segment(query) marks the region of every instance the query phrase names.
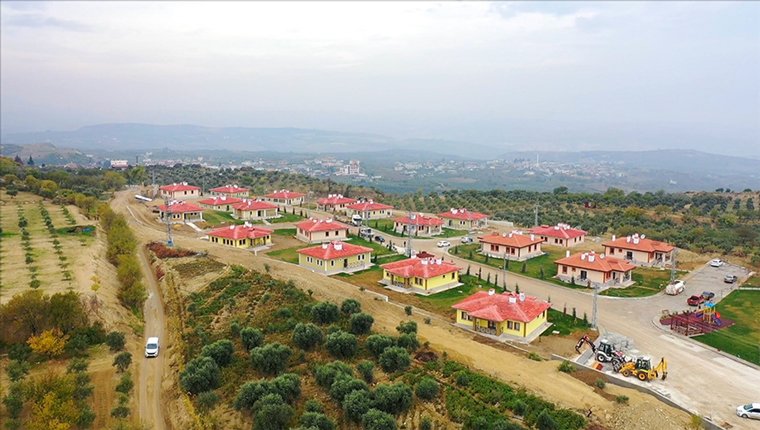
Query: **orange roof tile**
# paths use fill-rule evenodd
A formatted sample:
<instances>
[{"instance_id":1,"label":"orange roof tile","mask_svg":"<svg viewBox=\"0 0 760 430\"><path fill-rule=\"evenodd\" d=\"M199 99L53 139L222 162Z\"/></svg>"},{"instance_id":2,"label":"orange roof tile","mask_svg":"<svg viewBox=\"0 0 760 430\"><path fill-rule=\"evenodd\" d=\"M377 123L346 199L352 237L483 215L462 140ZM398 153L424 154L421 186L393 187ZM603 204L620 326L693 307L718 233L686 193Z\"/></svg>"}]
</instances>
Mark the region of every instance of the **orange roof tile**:
<instances>
[{"instance_id":1,"label":"orange roof tile","mask_svg":"<svg viewBox=\"0 0 760 430\"><path fill-rule=\"evenodd\" d=\"M367 247L336 241L325 243L321 245L297 250L297 253L306 255L324 260L328 260L347 257L362 254L369 253L373 250Z\"/></svg>"},{"instance_id":2,"label":"orange roof tile","mask_svg":"<svg viewBox=\"0 0 760 430\"><path fill-rule=\"evenodd\" d=\"M171 192L183 191L200 190L200 188L196 186L189 185L186 183L175 184L161 186L159 190Z\"/></svg>"},{"instance_id":3,"label":"orange roof tile","mask_svg":"<svg viewBox=\"0 0 760 430\"><path fill-rule=\"evenodd\" d=\"M527 323L532 321L551 306L550 303L532 296L523 295L512 293L493 294L486 291L480 291L453 305L452 308L467 312L470 316L491 321L501 322L509 320L523 322Z\"/></svg>"},{"instance_id":4,"label":"orange roof tile","mask_svg":"<svg viewBox=\"0 0 760 430\"><path fill-rule=\"evenodd\" d=\"M469 211L463 208L457 209L453 208L448 211L438 214L439 217L452 219L473 221L487 218L488 216L482 213Z\"/></svg>"},{"instance_id":5,"label":"orange roof tile","mask_svg":"<svg viewBox=\"0 0 760 430\"><path fill-rule=\"evenodd\" d=\"M329 205L350 204L356 202L356 199L348 198L338 194L339 195L330 195L327 197L318 199L317 201L319 205Z\"/></svg>"},{"instance_id":6,"label":"orange roof tile","mask_svg":"<svg viewBox=\"0 0 760 430\"><path fill-rule=\"evenodd\" d=\"M509 247L522 248L535 244L542 243L542 239L533 235L524 235L512 232L514 233L494 234L479 237L480 242L485 243L509 246Z\"/></svg>"},{"instance_id":7,"label":"orange roof tile","mask_svg":"<svg viewBox=\"0 0 760 430\"><path fill-rule=\"evenodd\" d=\"M266 195L265 197L275 199L291 199L303 197L307 194L286 190L280 190Z\"/></svg>"},{"instance_id":8,"label":"orange roof tile","mask_svg":"<svg viewBox=\"0 0 760 430\"><path fill-rule=\"evenodd\" d=\"M223 196L217 196L198 201L198 203L207 205L211 206L228 205L234 205L243 201L239 198Z\"/></svg>"},{"instance_id":9,"label":"orange roof tile","mask_svg":"<svg viewBox=\"0 0 760 430\"><path fill-rule=\"evenodd\" d=\"M348 230L349 226L345 224L335 221L331 219L324 220L314 219L308 219L300 222L296 224L296 228L310 232L334 231L337 230Z\"/></svg>"},{"instance_id":10,"label":"orange roof tile","mask_svg":"<svg viewBox=\"0 0 760 430\"><path fill-rule=\"evenodd\" d=\"M640 236L637 234L625 237L618 238L615 240L608 241L603 243L603 246L607 247L611 247L648 252L671 252L674 248L674 246L664 242L657 241Z\"/></svg>"},{"instance_id":11,"label":"orange roof tile","mask_svg":"<svg viewBox=\"0 0 760 430\"><path fill-rule=\"evenodd\" d=\"M229 239L237 240L249 238L253 239L268 236L272 234L273 230L261 227L248 225L233 225L235 226L224 227L213 230L208 233L209 236L214 236Z\"/></svg>"},{"instance_id":12,"label":"orange roof tile","mask_svg":"<svg viewBox=\"0 0 760 430\"><path fill-rule=\"evenodd\" d=\"M449 273L461 271L461 268L452 263L444 261L441 259L427 258L421 259L413 257L408 259L381 265L383 269L395 275L406 278L417 277L427 279Z\"/></svg>"},{"instance_id":13,"label":"orange roof tile","mask_svg":"<svg viewBox=\"0 0 760 430\"><path fill-rule=\"evenodd\" d=\"M242 188L235 185L226 185L224 186L218 187L210 189L210 191L220 193L230 194L245 193L249 191L247 188Z\"/></svg>"},{"instance_id":14,"label":"orange roof tile","mask_svg":"<svg viewBox=\"0 0 760 430\"><path fill-rule=\"evenodd\" d=\"M161 212L168 212L170 206L170 211L173 213L198 212L202 212L204 210L199 206L191 203L181 202L174 203L170 203L169 205L159 205L158 207Z\"/></svg>"},{"instance_id":15,"label":"orange roof tile","mask_svg":"<svg viewBox=\"0 0 760 430\"><path fill-rule=\"evenodd\" d=\"M394 218L394 221L403 224L407 225L426 226L439 226L443 224L443 222L441 219L428 216L419 213L414 215L413 213L414 219L410 219L409 215Z\"/></svg>"},{"instance_id":16,"label":"orange roof tile","mask_svg":"<svg viewBox=\"0 0 760 430\"><path fill-rule=\"evenodd\" d=\"M558 224L554 226L543 225L531 228L530 232L534 234L539 235L564 239L572 239L578 237L584 236L588 233L583 230L573 228L566 224Z\"/></svg>"},{"instance_id":17,"label":"orange roof tile","mask_svg":"<svg viewBox=\"0 0 760 430\"><path fill-rule=\"evenodd\" d=\"M556 260L554 264L560 264L572 267L606 273L614 271L621 272L626 272L634 269L636 266L625 260L607 256L603 254L596 254L593 252L585 252L581 253L577 253L573 255Z\"/></svg>"},{"instance_id":18,"label":"orange roof tile","mask_svg":"<svg viewBox=\"0 0 760 430\"><path fill-rule=\"evenodd\" d=\"M232 206L235 210L248 211L258 210L277 209L277 206L268 202L257 200L249 200L243 199L242 201Z\"/></svg>"},{"instance_id":19,"label":"orange roof tile","mask_svg":"<svg viewBox=\"0 0 760 430\"><path fill-rule=\"evenodd\" d=\"M369 201L358 202L347 206L348 209L365 212L366 211L382 210L389 209L393 209L393 206L388 205L376 202L371 200Z\"/></svg>"}]
</instances>

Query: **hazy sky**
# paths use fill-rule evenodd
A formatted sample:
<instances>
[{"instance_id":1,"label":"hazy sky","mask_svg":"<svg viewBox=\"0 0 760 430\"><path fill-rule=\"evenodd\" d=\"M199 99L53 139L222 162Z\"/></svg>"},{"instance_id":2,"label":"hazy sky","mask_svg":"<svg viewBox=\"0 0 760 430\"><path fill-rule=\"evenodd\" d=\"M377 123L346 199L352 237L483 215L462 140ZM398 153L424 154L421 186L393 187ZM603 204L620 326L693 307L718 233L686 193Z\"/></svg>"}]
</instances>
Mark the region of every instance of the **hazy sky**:
<instances>
[{"instance_id":1,"label":"hazy sky","mask_svg":"<svg viewBox=\"0 0 760 430\"><path fill-rule=\"evenodd\" d=\"M3 132L67 129L104 122L189 123L213 126L288 126L371 132L403 137L435 137L509 145L536 144L561 149L691 147L719 152L744 151L760 155L760 4L753 2L607 2L441 2L228 2L1 2L1 121Z\"/></svg>"}]
</instances>

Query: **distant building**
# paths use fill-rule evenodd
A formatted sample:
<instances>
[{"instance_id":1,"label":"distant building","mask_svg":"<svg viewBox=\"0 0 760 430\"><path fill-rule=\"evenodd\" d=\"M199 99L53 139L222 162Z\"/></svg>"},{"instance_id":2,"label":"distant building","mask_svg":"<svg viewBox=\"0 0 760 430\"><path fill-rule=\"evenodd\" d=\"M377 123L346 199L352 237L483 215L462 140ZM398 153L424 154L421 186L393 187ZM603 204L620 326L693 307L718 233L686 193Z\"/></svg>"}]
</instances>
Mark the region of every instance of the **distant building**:
<instances>
[{"instance_id":1,"label":"distant building","mask_svg":"<svg viewBox=\"0 0 760 430\"><path fill-rule=\"evenodd\" d=\"M110 160L110 168L115 169L127 169L129 166L128 160Z\"/></svg>"},{"instance_id":2,"label":"distant building","mask_svg":"<svg viewBox=\"0 0 760 430\"><path fill-rule=\"evenodd\" d=\"M478 237L481 244L481 253L495 258L506 258L509 260L522 261L539 256L544 255L541 249L542 239L533 235L524 235L517 232L512 233L494 234Z\"/></svg>"},{"instance_id":3,"label":"distant building","mask_svg":"<svg viewBox=\"0 0 760 430\"><path fill-rule=\"evenodd\" d=\"M536 337L550 326L548 322L548 309L552 306L549 302L521 293L515 293L507 292L498 294L492 289L488 291L480 291L456 303L452 307L456 312L456 324L469 329L499 337L516 337L520 340L529 341Z\"/></svg>"},{"instance_id":4,"label":"distant building","mask_svg":"<svg viewBox=\"0 0 760 430\"><path fill-rule=\"evenodd\" d=\"M210 195L215 196L223 196L241 198L248 197L250 191L246 188L242 188L235 185L225 185L225 186L213 188L209 190Z\"/></svg>"},{"instance_id":5,"label":"distant building","mask_svg":"<svg viewBox=\"0 0 760 430\"><path fill-rule=\"evenodd\" d=\"M188 185L187 181L179 184L175 183L168 185L164 185L159 188L161 198L165 200L178 200L188 198L197 198L200 194L200 188L196 186Z\"/></svg>"},{"instance_id":6,"label":"distant building","mask_svg":"<svg viewBox=\"0 0 760 430\"><path fill-rule=\"evenodd\" d=\"M442 259L413 257L407 259L381 265L383 272L381 283L388 286L400 288L405 291L423 294L431 294L447 290L462 285L459 281L459 274L461 267Z\"/></svg>"},{"instance_id":7,"label":"distant building","mask_svg":"<svg viewBox=\"0 0 760 430\"><path fill-rule=\"evenodd\" d=\"M411 234L415 236L423 236L427 237L437 235L442 233L442 228L443 222L441 219L424 215L420 213L409 215L394 218L394 229L397 233L407 235L411 230Z\"/></svg>"},{"instance_id":8,"label":"distant building","mask_svg":"<svg viewBox=\"0 0 760 430\"><path fill-rule=\"evenodd\" d=\"M350 160L348 164L341 166L336 175L341 176L362 176L360 165L360 161L356 160Z\"/></svg>"},{"instance_id":9,"label":"distant building","mask_svg":"<svg viewBox=\"0 0 760 430\"><path fill-rule=\"evenodd\" d=\"M583 243L587 232L583 230L573 228L566 224L560 223L554 226L543 225L536 227L530 229L530 232L536 235L542 239L546 245L551 245L563 247L572 247L578 244Z\"/></svg>"},{"instance_id":10,"label":"distant building","mask_svg":"<svg viewBox=\"0 0 760 430\"><path fill-rule=\"evenodd\" d=\"M170 201L169 204L158 205L160 219L164 222L166 222L168 218L173 223L180 223L202 221L203 219L203 209L199 206L194 204L181 201Z\"/></svg>"},{"instance_id":11,"label":"distant building","mask_svg":"<svg viewBox=\"0 0 760 430\"><path fill-rule=\"evenodd\" d=\"M330 275L337 273L348 273L365 269L372 266L371 259L371 255L372 249L367 247L355 245L338 241L331 241L312 247L300 249L296 252L299 254L299 265L315 272Z\"/></svg>"},{"instance_id":12,"label":"distant building","mask_svg":"<svg viewBox=\"0 0 760 430\"><path fill-rule=\"evenodd\" d=\"M279 190L264 196L263 200L279 204L291 206L302 205L304 201L306 194L287 190Z\"/></svg>"},{"instance_id":13,"label":"distant building","mask_svg":"<svg viewBox=\"0 0 760 430\"><path fill-rule=\"evenodd\" d=\"M240 198L230 197L223 195L204 199L197 202L204 208L213 210L229 212L233 212L233 205L243 202Z\"/></svg>"},{"instance_id":14,"label":"distant building","mask_svg":"<svg viewBox=\"0 0 760 430\"><path fill-rule=\"evenodd\" d=\"M466 230L472 230L487 227L488 216L485 214L477 212L469 211L463 208L457 209L453 207L450 211L437 214L440 218L444 219L444 226L455 229Z\"/></svg>"},{"instance_id":15,"label":"distant building","mask_svg":"<svg viewBox=\"0 0 760 430\"><path fill-rule=\"evenodd\" d=\"M268 202L257 200L244 199L232 206L233 212L233 216L238 219L249 220L261 220L274 218L279 216L277 206Z\"/></svg>"},{"instance_id":16,"label":"distant building","mask_svg":"<svg viewBox=\"0 0 760 430\"><path fill-rule=\"evenodd\" d=\"M361 201L346 206L346 209L350 212L349 215L357 215L361 216L363 220L389 218L392 214L393 206L375 202L372 199L367 201Z\"/></svg>"},{"instance_id":17,"label":"distant building","mask_svg":"<svg viewBox=\"0 0 760 430\"><path fill-rule=\"evenodd\" d=\"M296 224L296 238L305 242L310 243L328 242L338 240L346 240L349 228L348 225L329 219L324 220L316 219L309 219Z\"/></svg>"},{"instance_id":18,"label":"distant building","mask_svg":"<svg viewBox=\"0 0 760 430\"><path fill-rule=\"evenodd\" d=\"M673 263L673 252L675 248L673 245L667 243L646 238L645 235L634 234L630 236L617 238L614 235L611 241L604 242L605 253L610 256L614 256L622 258L636 265L649 266L659 266Z\"/></svg>"},{"instance_id":19,"label":"distant building","mask_svg":"<svg viewBox=\"0 0 760 430\"><path fill-rule=\"evenodd\" d=\"M273 230L251 225L247 223L243 225L232 225L228 227L224 227L213 230L208 233L210 242L240 248L247 248L272 245L272 234Z\"/></svg>"},{"instance_id":20,"label":"distant building","mask_svg":"<svg viewBox=\"0 0 760 430\"><path fill-rule=\"evenodd\" d=\"M343 210L347 207L345 206L352 204L356 202L356 200L351 198L345 197L340 194L330 194L325 198L321 198L317 200L318 205L318 209L333 212Z\"/></svg>"},{"instance_id":21,"label":"distant building","mask_svg":"<svg viewBox=\"0 0 760 430\"><path fill-rule=\"evenodd\" d=\"M555 261L557 268L557 278L565 282L573 282L579 285L589 286L618 286L625 287L633 284L632 275L635 266L626 260L597 254L593 252L586 252L569 255L569 249L566 257Z\"/></svg>"}]
</instances>

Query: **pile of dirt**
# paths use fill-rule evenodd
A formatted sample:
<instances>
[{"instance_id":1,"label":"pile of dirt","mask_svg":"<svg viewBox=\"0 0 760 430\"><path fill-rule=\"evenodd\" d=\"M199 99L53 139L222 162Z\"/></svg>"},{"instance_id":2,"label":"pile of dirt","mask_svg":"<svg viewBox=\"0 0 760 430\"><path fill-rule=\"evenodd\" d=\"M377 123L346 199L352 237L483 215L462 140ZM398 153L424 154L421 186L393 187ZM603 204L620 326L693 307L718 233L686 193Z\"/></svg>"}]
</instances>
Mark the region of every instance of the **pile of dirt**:
<instances>
[{"instance_id":1,"label":"pile of dirt","mask_svg":"<svg viewBox=\"0 0 760 430\"><path fill-rule=\"evenodd\" d=\"M196 255L196 252L191 250L178 248L172 248L168 247L162 243L158 242L150 242L147 246L148 249L154 253L157 257L161 259L172 258L179 258L192 256Z\"/></svg>"}]
</instances>

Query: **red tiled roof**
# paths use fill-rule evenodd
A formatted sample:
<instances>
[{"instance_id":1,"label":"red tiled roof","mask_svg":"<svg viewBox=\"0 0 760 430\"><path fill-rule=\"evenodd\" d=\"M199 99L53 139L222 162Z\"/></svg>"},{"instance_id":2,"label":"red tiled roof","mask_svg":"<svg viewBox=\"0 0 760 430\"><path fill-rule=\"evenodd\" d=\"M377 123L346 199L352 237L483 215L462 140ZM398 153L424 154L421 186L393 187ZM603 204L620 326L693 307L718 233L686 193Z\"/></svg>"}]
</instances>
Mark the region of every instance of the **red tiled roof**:
<instances>
[{"instance_id":1,"label":"red tiled roof","mask_svg":"<svg viewBox=\"0 0 760 430\"><path fill-rule=\"evenodd\" d=\"M462 220L468 220L470 221L484 219L488 217L487 215L482 213L469 211L466 209L453 209L453 208L449 211L438 214L439 217L446 218Z\"/></svg>"},{"instance_id":2,"label":"red tiled roof","mask_svg":"<svg viewBox=\"0 0 760 430\"><path fill-rule=\"evenodd\" d=\"M239 187L236 185L225 185L227 186L223 186L210 189L210 191L220 193L230 194L237 193L246 193L249 191L247 188L243 188Z\"/></svg>"},{"instance_id":3,"label":"red tiled roof","mask_svg":"<svg viewBox=\"0 0 760 430\"><path fill-rule=\"evenodd\" d=\"M178 202L168 205L159 205L158 207L161 212L168 212L168 207L171 206L171 212L174 213L197 212L202 212L203 210L200 206L190 203L182 202Z\"/></svg>"},{"instance_id":4,"label":"red tiled roof","mask_svg":"<svg viewBox=\"0 0 760 430\"><path fill-rule=\"evenodd\" d=\"M490 294L486 291L480 291L453 305L452 308L467 312L470 316L491 321L502 322L507 320L518 321L527 323L532 321L551 306L550 303L532 296L528 296L524 295L524 301L520 301L520 295L514 293Z\"/></svg>"},{"instance_id":5,"label":"red tiled roof","mask_svg":"<svg viewBox=\"0 0 760 430\"><path fill-rule=\"evenodd\" d=\"M217 196L201 200L197 203L213 206L224 205L228 205L237 204L243 201L239 198L223 196Z\"/></svg>"},{"instance_id":6,"label":"red tiled roof","mask_svg":"<svg viewBox=\"0 0 760 430\"><path fill-rule=\"evenodd\" d=\"M236 226L224 227L213 230L208 233L209 236L214 236L229 239L238 240L248 238L254 239L256 238L268 236L272 234L273 230L256 226L244 225L234 225Z\"/></svg>"},{"instance_id":7,"label":"red tiled roof","mask_svg":"<svg viewBox=\"0 0 760 430\"><path fill-rule=\"evenodd\" d=\"M161 186L159 190L171 192L183 191L200 190L200 188L196 186L189 185L185 183L175 184Z\"/></svg>"},{"instance_id":8,"label":"red tiled roof","mask_svg":"<svg viewBox=\"0 0 760 430\"><path fill-rule=\"evenodd\" d=\"M667 243L653 240L634 234L635 235L615 239L617 240L604 242L602 246L634 250L645 252L671 252L674 248L674 246Z\"/></svg>"},{"instance_id":9,"label":"red tiled roof","mask_svg":"<svg viewBox=\"0 0 760 430\"><path fill-rule=\"evenodd\" d=\"M407 225L426 226L438 226L443 224L442 220L438 218L430 217L419 213L414 215L415 217L414 219L410 219L409 215L394 218L394 221L403 224Z\"/></svg>"},{"instance_id":10,"label":"red tiled roof","mask_svg":"<svg viewBox=\"0 0 760 430\"><path fill-rule=\"evenodd\" d=\"M318 205L329 205L350 204L357 201L354 199L345 197L341 195L330 195L330 196L323 198L318 199Z\"/></svg>"},{"instance_id":11,"label":"red tiled roof","mask_svg":"<svg viewBox=\"0 0 760 430\"><path fill-rule=\"evenodd\" d=\"M280 190L266 195L267 198L278 199L292 199L306 196L304 193L294 192L287 190Z\"/></svg>"},{"instance_id":12,"label":"red tiled roof","mask_svg":"<svg viewBox=\"0 0 760 430\"><path fill-rule=\"evenodd\" d=\"M276 205L267 202L256 200L242 200L241 202L233 205L234 210L249 211L256 210L277 209Z\"/></svg>"},{"instance_id":13,"label":"red tiled roof","mask_svg":"<svg viewBox=\"0 0 760 430\"><path fill-rule=\"evenodd\" d=\"M297 253L310 256L324 260L328 260L347 257L371 252L373 249L366 247L337 241L326 243L321 245L297 250Z\"/></svg>"},{"instance_id":14,"label":"red tiled roof","mask_svg":"<svg viewBox=\"0 0 760 430\"><path fill-rule=\"evenodd\" d=\"M309 232L320 232L325 231L346 230L350 227L347 225L330 219L326 220L308 219L310 220L305 220L296 224L296 228Z\"/></svg>"},{"instance_id":15,"label":"red tiled roof","mask_svg":"<svg viewBox=\"0 0 760 430\"><path fill-rule=\"evenodd\" d=\"M485 243L509 246L509 247L522 248L535 244L544 242L540 238L535 236L533 237L516 233L505 233L503 234L492 234L481 237L479 237L480 242Z\"/></svg>"},{"instance_id":16,"label":"red tiled roof","mask_svg":"<svg viewBox=\"0 0 760 430\"><path fill-rule=\"evenodd\" d=\"M427 279L449 273L461 271L461 268L452 263L444 261L440 259L427 258L421 259L413 257L408 259L381 265L383 269L395 275L406 278L417 277Z\"/></svg>"},{"instance_id":17,"label":"red tiled roof","mask_svg":"<svg viewBox=\"0 0 760 430\"><path fill-rule=\"evenodd\" d=\"M358 211L369 211L389 209L393 209L393 206L388 205L376 202L369 200L371 201L359 202L355 203L347 206L347 208Z\"/></svg>"},{"instance_id":18,"label":"red tiled roof","mask_svg":"<svg viewBox=\"0 0 760 430\"><path fill-rule=\"evenodd\" d=\"M560 224L553 226L543 225L529 229L531 233L548 237L552 237L564 239L571 239L584 236L588 233L584 230L572 228L568 225L564 224Z\"/></svg>"},{"instance_id":19,"label":"red tiled roof","mask_svg":"<svg viewBox=\"0 0 760 430\"><path fill-rule=\"evenodd\" d=\"M568 257L565 257L555 261L555 264L560 264L572 267L606 273L614 271L621 272L625 272L635 269L634 265L625 260L593 253L583 252L585 253L577 253Z\"/></svg>"}]
</instances>

